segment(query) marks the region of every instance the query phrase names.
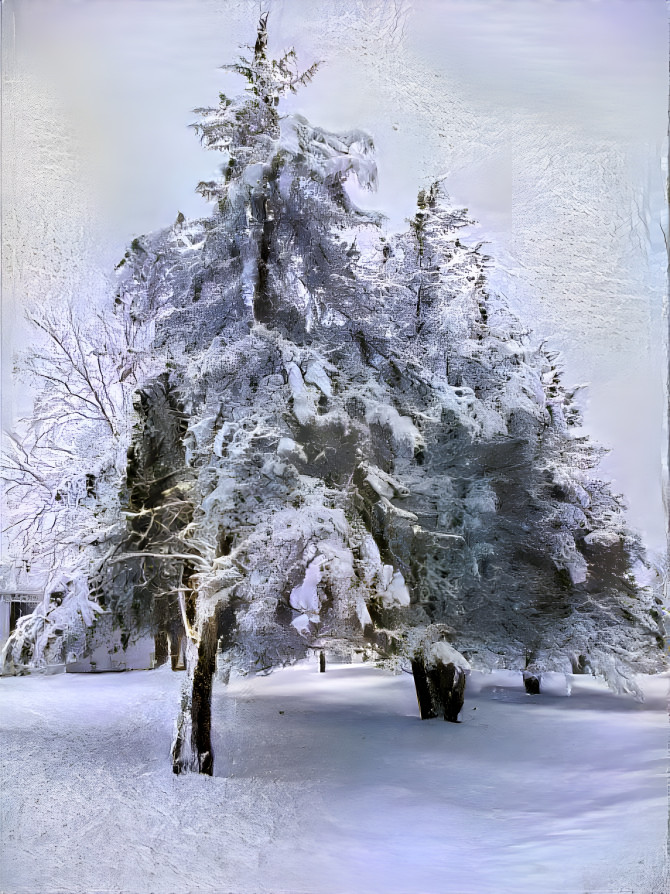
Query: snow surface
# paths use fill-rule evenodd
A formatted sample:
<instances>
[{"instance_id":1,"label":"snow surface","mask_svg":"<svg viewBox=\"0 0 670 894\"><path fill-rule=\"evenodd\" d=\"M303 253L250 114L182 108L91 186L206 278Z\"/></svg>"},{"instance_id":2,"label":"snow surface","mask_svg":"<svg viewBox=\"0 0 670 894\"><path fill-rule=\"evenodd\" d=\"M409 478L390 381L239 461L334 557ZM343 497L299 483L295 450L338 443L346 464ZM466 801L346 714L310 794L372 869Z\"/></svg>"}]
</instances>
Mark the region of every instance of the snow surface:
<instances>
[{"instance_id":1,"label":"snow surface","mask_svg":"<svg viewBox=\"0 0 670 894\"><path fill-rule=\"evenodd\" d=\"M172 775L169 753L182 675L166 669L120 674L39 676L0 679L2 723L2 790L0 888L5 894L222 892L438 894L594 894L599 891L662 894L667 825L668 677L643 678L646 704L613 695L589 677L573 677L571 698L561 697L557 675L550 695L526 696L518 674L471 675L461 725L419 720L411 676L381 671L370 665L331 665L320 675L316 663L304 663L266 677L239 677L214 689L215 778Z\"/></svg>"}]
</instances>

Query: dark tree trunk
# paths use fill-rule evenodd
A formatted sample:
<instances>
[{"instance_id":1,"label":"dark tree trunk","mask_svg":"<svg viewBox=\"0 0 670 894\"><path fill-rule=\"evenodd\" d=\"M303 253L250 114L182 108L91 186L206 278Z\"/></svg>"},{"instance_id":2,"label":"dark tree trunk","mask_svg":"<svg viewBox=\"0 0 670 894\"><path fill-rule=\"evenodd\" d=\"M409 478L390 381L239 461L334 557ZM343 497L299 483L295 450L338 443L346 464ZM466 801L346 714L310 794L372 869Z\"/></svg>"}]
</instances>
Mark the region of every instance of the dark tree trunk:
<instances>
[{"instance_id":1,"label":"dark tree trunk","mask_svg":"<svg viewBox=\"0 0 670 894\"><path fill-rule=\"evenodd\" d=\"M216 665L216 650L218 638L217 634L216 619L212 618L205 625L198 653L198 659L194 673L192 704L192 736L193 750L198 758L198 771L207 775L213 775L213 755L211 739L211 705L212 683Z\"/></svg>"},{"instance_id":2,"label":"dark tree trunk","mask_svg":"<svg viewBox=\"0 0 670 894\"><path fill-rule=\"evenodd\" d=\"M527 671L523 671L523 680L526 692L527 694L536 695L540 694L541 688L541 678L539 674L537 675Z\"/></svg>"},{"instance_id":3,"label":"dark tree trunk","mask_svg":"<svg viewBox=\"0 0 670 894\"><path fill-rule=\"evenodd\" d=\"M466 675L462 668L452 663L444 665L440 663L435 669L430 672L430 677L436 688L445 721L458 723L458 716L463 706L466 681Z\"/></svg>"},{"instance_id":4,"label":"dark tree trunk","mask_svg":"<svg viewBox=\"0 0 670 894\"><path fill-rule=\"evenodd\" d=\"M128 452L126 475L127 507L129 513L123 551L168 553L174 551L179 532L192 520L193 508L188 497L188 483L191 473L185 466L183 439L187 424L174 388L166 372L136 393L134 401L139 418ZM150 558L132 563L129 578L114 600L124 625L130 627L150 625L160 636L176 625L181 627L179 603L174 594L179 587L182 571L180 563L159 561ZM156 648L157 663L164 664L164 645L162 641Z\"/></svg>"},{"instance_id":5,"label":"dark tree trunk","mask_svg":"<svg viewBox=\"0 0 670 894\"><path fill-rule=\"evenodd\" d=\"M445 721L458 722L458 716L463 706L466 683L466 674L462 668L452 663L446 664L439 662L433 667L427 668L422 660L416 658L412 663L412 669L421 719L430 719L442 715Z\"/></svg>"},{"instance_id":6,"label":"dark tree trunk","mask_svg":"<svg viewBox=\"0 0 670 894\"><path fill-rule=\"evenodd\" d=\"M170 659L172 671L185 670L184 639L184 628L180 617L167 627L158 630L154 637L155 649L155 666L163 666Z\"/></svg>"},{"instance_id":7,"label":"dark tree trunk","mask_svg":"<svg viewBox=\"0 0 670 894\"><path fill-rule=\"evenodd\" d=\"M155 666L159 667L165 664L168 659L168 638L165 631L159 631L154 638L154 658Z\"/></svg>"},{"instance_id":8,"label":"dark tree trunk","mask_svg":"<svg viewBox=\"0 0 670 894\"><path fill-rule=\"evenodd\" d=\"M572 673L576 675L579 674L592 674L593 672L587 656L583 654L573 655L571 660L572 666Z\"/></svg>"},{"instance_id":9,"label":"dark tree trunk","mask_svg":"<svg viewBox=\"0 0 670 894\"><path fill-rule=\"evenodd\" d=\"M420 716L422 720L434 718L438 716L433 706L433 700L430 689L426 670L422 661L417 660L413 660L411 664L419 708Z\"/></svg>"},{"instance_id":10,"label":"dark tree trunk","mask_svg":"<svg viewBox=\"0 0 670 894\"><path fill-rule=\"evenodd\" d=\"M190 686L185 692L176 736L172 752L174 774L191 771L213 776L214 759L211 738L211 706L213 678L215 674L217 650L221 647L230 647L235 625L235 611L231 605L224 607L218 606L214 614L204 623Z\"/></svg>"},{"instance_id":11,"label":"dark tree trunk","mask_svg":"<svg viewBox=\"0 0 670 894\"><path fill-rule=\"evenodd\" d=\"M326 670L326 658L325 651L322 650L319 654L319 671L324 674Z\"/></svg>"},{"instance_id":12,"label":"dark tree trunk","mask_svg":"<svg viewBox=\"0 0 670 894\"><path fill-rule=\"evenodd\" d=\"M213 775L213 753L211 739L211 708L212 682L216 664L216 653L218 637L217 621L215 615L204 624L193 675L190 697L186 696L182 705L182 715L173 749L173 772L179 774L188 770L208 775Z\"/></svg>"}]
</instances>

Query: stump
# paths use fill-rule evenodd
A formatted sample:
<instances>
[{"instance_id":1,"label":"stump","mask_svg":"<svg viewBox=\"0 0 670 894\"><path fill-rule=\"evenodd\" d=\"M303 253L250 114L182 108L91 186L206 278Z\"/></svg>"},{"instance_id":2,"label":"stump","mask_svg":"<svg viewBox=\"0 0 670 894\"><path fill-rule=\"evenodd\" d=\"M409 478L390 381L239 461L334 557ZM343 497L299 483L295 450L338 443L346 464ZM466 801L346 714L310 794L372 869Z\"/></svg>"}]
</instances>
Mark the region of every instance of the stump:
<instances>
[{"instance_id":1,"label":"stump","mask_svg":"<svg viewBox=\"0 0 670 894\"><path fill-rule=\"evenodd\" d=\"M458 723L458 716L463 706L466 681L464 669L452 663L447 664L438 664L432 673L439 696L445 721ZM431 678L431 673L429 673L429 681Z\"/></svg>"},{"instance_id":2,"label":"stump","mask_svg":"<svg viewBox=\"0 0 670 894\"><path fill-rule=\"evenodd\" d=\"M458 723L458 716L463 706L466 681L465 669L455 664L436 661L433 666L426 667L424 660L416 657L412 662L412 668L421 720L429 719L442 715L445 721Z\"/></svg>"}]
</instances>

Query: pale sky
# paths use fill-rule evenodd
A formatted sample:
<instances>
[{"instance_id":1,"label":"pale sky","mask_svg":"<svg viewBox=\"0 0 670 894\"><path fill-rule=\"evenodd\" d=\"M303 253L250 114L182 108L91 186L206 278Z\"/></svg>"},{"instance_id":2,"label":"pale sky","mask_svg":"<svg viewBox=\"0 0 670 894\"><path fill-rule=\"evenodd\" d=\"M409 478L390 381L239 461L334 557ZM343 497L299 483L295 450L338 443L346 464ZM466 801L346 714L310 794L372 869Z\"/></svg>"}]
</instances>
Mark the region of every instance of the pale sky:
<instances>
[{"instance_id":1,"label":"pale sky","mask_svg":"<svg viewBox=\"0 0 670 894\"><path fill-rule=\"evenodd\" d=\"M270 10L270 47L279 50L294 44L304 65L323 59L317 79L290 104L322 127L368 129L377 143L380 191L364 201L385 212L396 230L412 214L417 190L445 173L447 189L481 221L474 239L488 239L496 265L491 278L526 323L564 355L567 383L590 382L585 402L588 430L612 450L603 468L629 500L631 521L654 550L664 548L665 522L661 497L664 420L666 254L661 226L667 227L664 189L667 118L667 24L664 0L274 0L262 5ZM170 224L178 212L198 216L208 211L193 186L212 175L218 158L201 150L189 125L193 107L215 103L220 89L235 93L241 85L216 67L235 58L240 43L253 42L259 0L4 0L3 14L3 423L8 426L21 395L10 387L11 355L27 336L17 319L25 296L74 296L86 304L108 295L110 271L134 236Z\"/></svg>"}]
</instances>

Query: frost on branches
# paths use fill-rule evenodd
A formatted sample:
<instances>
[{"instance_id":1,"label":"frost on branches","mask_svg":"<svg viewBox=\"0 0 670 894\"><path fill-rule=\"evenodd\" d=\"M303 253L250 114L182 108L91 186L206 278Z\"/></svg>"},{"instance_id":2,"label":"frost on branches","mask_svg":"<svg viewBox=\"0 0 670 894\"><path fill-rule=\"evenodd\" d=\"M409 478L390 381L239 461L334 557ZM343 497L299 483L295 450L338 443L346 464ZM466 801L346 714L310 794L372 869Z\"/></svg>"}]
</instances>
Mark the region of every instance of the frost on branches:
<instances>
[{"instance_id":1,"label":"frost on branches","mask_svg":"<svg viewBox=\"0 0 670 894\"><path fill-rule=\"evenodd\" d=\"M86 649L88 632L103 611L99 604L89 598L88 583L85 573L72 574L61 572L48 581L44 598L31 614L19 618L15 630L0 654L0 660L7 673L26 667L34 668L48 667L82 655Z\"/></svg>"},{"instance_id":2,"label":"frost on branches","mask_svg":"<svg viewBox=\"0 0 670 894\"><path fill-rule=\"evenodd\" d=\"M46 663L80 659L89 646L93 623L104 605L105 564L117 549L126 530L120 499L132 426L133 391L151 367L152 318L155 295L149 281L143 283L145 316L132 310L122 288L109 312L82 320L71 304L57 307L34 306L26 313L33 330L32 346L19 357L16 370L34 394L32 415L18 421L14 431L6 435L0 474L4 485L6 532L12 558L39 576L48 578L44 601L31 620L21 624L5 645L0 661L0 672L16 672ZM46 629L40 620L49 617L58 629L88 628L87 637L77 635L66 649L67 636L49 637L49 650L43 650L38 641ZM93 613L84 607L83 591L98 605Z\"/></svg>"},{"instance_id":3,"label":"frost on branches","mask_svg":"<svg viewBox=\"0 0 670 894\"><path fill-rule=\"evenodd\" d=\"M214 205L211 217L187 222L182 215L165 231L135 241L125 260L118 300L130 318L151 328L152 342L141 386L133 393L133 427L120 502L126 526L105 566L99 600L128 637L147 630L155 635L159 659L185 651L188 670L173 752L175 770L213 771L210 725L211 682L216 666L263 672L316 651L365 650L391 666L412 665L423 716L457 717L469 667L523 669L532 689L546 670L598 673L620 690L636 692L633 675L665 667L657 596L641 582L647 569L642 546L625 525L621 504L595 472L600 453L582 434L574 394L563 387L556 357L536 344L500 298L486 290L486 257L460 240L469 222L437 185L419 194L417 212L406 234L384 236L381 216L357 209L350 200L345 185L350 176L369 189L376 184L372 139L360 130L336 135L280 111L281 97L311 80L317 66L299 73L292 50L277 61L268 57L266 17L261 18L255 47L232 68L247 80L245 96L202 110L195 128L204 145L223 154L220 177L197 187Z\"/></svg>"}]
</instances>

